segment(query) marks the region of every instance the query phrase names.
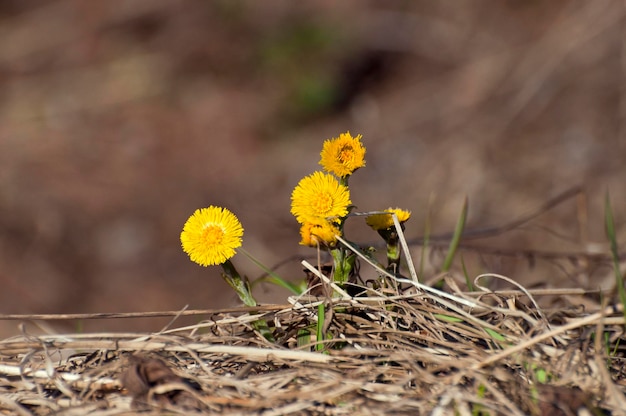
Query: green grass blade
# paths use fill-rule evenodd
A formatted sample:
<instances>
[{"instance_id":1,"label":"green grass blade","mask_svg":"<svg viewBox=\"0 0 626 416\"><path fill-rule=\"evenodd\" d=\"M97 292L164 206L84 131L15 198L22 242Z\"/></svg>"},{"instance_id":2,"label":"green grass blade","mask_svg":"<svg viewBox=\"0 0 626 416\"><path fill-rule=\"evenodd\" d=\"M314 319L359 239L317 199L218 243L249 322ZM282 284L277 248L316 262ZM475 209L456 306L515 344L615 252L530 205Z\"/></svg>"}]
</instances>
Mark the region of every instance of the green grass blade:
<instances>
[{"instance_id":1,"label":"green grass blade","mask_svg":"<svg viewBox=\"0 0 626 416\"><path fill-rule=\"evenodd\" d=\"M426 252L427 252L430 240L432 208L433 200L432 193L429 199L427 214L425 222L424 231L423 243L422 248L420 259L419 273L419 277L424 276L424 269Z\"/></svg>"},{"instance_id":2,"label":"green grass blade","mask_svg":"<svg viewBox=\"0 0 626 416\"><path fill-rule=\"evenodd\" d=\"M465 278L468 291L473 292L474 288L473 283L468 273L464 259L462 255L461 257L461 261L462 271Z\"/></svg>"},{"instance_id":3,"label":"green grass blade","mask_svg":"<svg viewBox=\"0 0 626 416\"><path fill-rule=\"evenodd\" d=\"M297 344L299 348L303 348L302 347L311 343L311 334L310 330L305 328L306 329L299 329L297 333Z\"/></svg>"},{"instance_id":4,"label":"green grass blade","mask_svg":"<svg viewBox=\"0 0 626 416\"><path fill-rule=\"evenodd\" d=\"M302 292L300 286L287 281L282 278L275 273L253 256L246 250L242 248L237 249L244 254L249 259L262 270L268 275L264 277L251 282L251 286L253 287L262 282L266 281L286 289L296 295L300 295Z\"/></svg>"},{"instance_id":5,"label":"green grass blade","mask_svg":"<svg viewBox=\"0 0 626 416\"><path fill-rule=\"evenodd\" d=\"M467 217L468 209L468 199L469 198L465 197L461 213L457 222L453 236L449 246L448 252L444 261L442 268L444 272L448 271L452 265L459 244L465 227Z\"/></svg>"},{"instance_id":6,"label":"green grass blade","mask_svg":"<svg viewBox=\"0 0 626 416\"><path fill-rule=\"evenodd\" d=\"M303 293L302 288L298 285L287 281L275 275L270 275L263 277L252 282L252 287L259 283L264 282L268 282L285 289L291 292L296 295L299 295Z\"/></svg>"},{"instance_id":7,"label":"green grass blade","mask_svg":"<svg viewBox=\"0 0 626 416\"><path fill-rule=\"evenodd\" d=\"M483 328L492 338L498 341L502 342L506 342L507 340L504 336L497 332L489 328Z\"/></svg>"},{"instance_id":8,"label":"green grass blade","mask_svg":"<svg viewBox=\"0 0 626 416\"><path fill-rule=\"evenodd\" d=\"M452 316L441 314L434 314L433 316L438 319L444 321L453 323L457 323L464 322L464 320L460 318Z\"/></svg>"},{"instance_id":9,"label":"green grass blade","mask_svg":"<svg viewBox=\"0 0 626 416\"><path fill-rule=\"evenodd\" d=\"M322 351L325 347L322 340L325 340L325 335L323 331L324 326L325 322L325 307L323 303L318 304L318 310L317 314L318 318L317 321L316 334L317 342L315 347L316 351Z\"/></svg>"},{"instance_id":10,"label":"green grass blade","mask_svg":"<svg viewBox=\"0 0 626 416\"><path fill-rule=\"evenodd\" d=\"M620 271L619 264L619 254L615 230L613 214L610 201L609 193L607 190L605 198L605 219L606 231L610 244L611 254L613 261L617 289L620 301L624 307L623 311L625 320L624 323L626 327L626 292L624 285L623 277Z\"/></svg>"}]
</instances>

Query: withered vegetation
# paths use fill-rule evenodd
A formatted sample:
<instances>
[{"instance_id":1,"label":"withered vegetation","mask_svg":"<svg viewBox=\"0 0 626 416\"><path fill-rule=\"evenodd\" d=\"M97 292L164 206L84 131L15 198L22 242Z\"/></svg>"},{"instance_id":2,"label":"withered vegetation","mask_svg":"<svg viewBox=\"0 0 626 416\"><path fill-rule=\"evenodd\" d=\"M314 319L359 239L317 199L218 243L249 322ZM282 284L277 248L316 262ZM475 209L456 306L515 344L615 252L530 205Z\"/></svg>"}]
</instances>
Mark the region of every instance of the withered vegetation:
<instances>
[{"instance_id":1,"label":"withered vegetation","mask_svg":"<svg viewBox=\"0 0 626 416\"><path fill-rule=\"evenodd\" d=\"M374 279L359 278L344 290L332 281L332 269L301 262L310 276L307 294L289 297L289 303L225 309L116 314L33 315L0 315L0 319L26 321L173 317L169 325L155 333L79 333L35 335L23 330L22 335L0 341L0 411L4 414L37 415L223 414L228 415L344 415L417 414L440 415L621 415L626 407L624 311L609 287L602 292L577 288L527 288L504 275L481 274L471 284L463 274L453 270L420 283L414 268L409 266L409 277L389 273L357 249L363 275L374 274ZM605 255L563 253L546 256L549 262L600 264L605 267L611 260ZM179 316L199 316L200 323L181 327ZM503 282L515 290L490 290L484 282ZM408 266L413 265L402 231L398 232ZM533 214L503 228L509 229L533 218Z\"/></svg>"},{"instance_id":2,"label":"withered vegetation","mask_svg":"<svg viewBox=\"0 0 626 416\"><path fill-rule=\"evenodd\" d=\"M157 334L109 333L34 336L26 334L0 342L0 406L5 414L32 415L196 414L248 414L271 415L294 414L350 414L571 415L586 407L594 414L620 414L626 407L625 393L623 316L621 305L600 307L595 312L579 309L541 310L535 305L533 292L525 291L466 293L459 291L450 277L447 292L425 291L414 285L366 290L359 295L330 299L307 297L290 298L290 305L266 305L251 313L250 308L226 311L199 311L211 317L193 326L166 329ZM319 302L326 304L327 337L320 350L313 336ZM275 342L267 341L251 324L258 319L266 319L274 332ZM580 290L559 291L557 296L573 298L582 294Z\"/></svg>"}]
</instances>

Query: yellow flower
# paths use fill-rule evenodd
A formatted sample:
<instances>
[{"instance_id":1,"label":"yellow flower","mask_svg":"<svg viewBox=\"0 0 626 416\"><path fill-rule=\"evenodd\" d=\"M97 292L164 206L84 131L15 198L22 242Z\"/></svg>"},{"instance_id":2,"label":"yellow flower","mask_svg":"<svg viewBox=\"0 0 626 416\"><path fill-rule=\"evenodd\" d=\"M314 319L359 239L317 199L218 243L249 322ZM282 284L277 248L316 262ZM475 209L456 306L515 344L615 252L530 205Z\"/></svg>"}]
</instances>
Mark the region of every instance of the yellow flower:
<instances>
[{"instance_id":1,"label":"yellow flower","mask_svg":"<svg viewBox=\"0 0 626 416\"><path fill-rule=\"evenodd\" d=\"M325 171L332 173L340 177L344 177L351 174L357 169L365 166L365 156L366 150L360 140L362 136L359 135L353 138L348 131L342 134L337 138L330 139L325 141L321 153L321 159L319 163Z\"/></svg>"},{"instance_id":2,"label":"yellow flower","mask_svg":"<svg viewBox=\"0 0 626 416\"><path fill-rule=\"evenodd\" d=\"M340 218L348 214L348 207L351 203L349 191L347 187L343 185L332 175L317 171L301 180L292 193L291 200L292 198L291 212L301 224L308 223L321 224L327 220L335 222L339 222Z\"/></svg>"},{"instance_id":3,"label":"yellow flower","mask_svg":"<svg viewBox=\"0 0 626 416\"><path fill-rule=\"evenodd\" d=\"M235 249L241 246L242 242L243 228L237 217L230 211L224 208L213 206L196 210L192 216L186 222L180 237L183 251L187 253L191 260L203 266L216 265L223 263L235 255Z\"/></svg>"},{"instance_id":4,"label":"yellow flower","mask_svg":"<svg viewBox=\"0 0 626 416\"><path fill-rule=\"evenodd\" d=\"M392 215L388 214L371 214L366 219L366 223L375 230L384 230L390 228L394 225ZM410 218L411 212L407 211L397 208L389 208L383 211L388 212L395 213L398 218L398 221L402 224Z\"/></svg>"},{"instance_id":5,"label":"yellow flower","mask_svg":"<svg viewBox=\"0 0 626 416\"><path fill-rule=\"evenodd\" d=\"M331 247L335 245L337 240L335 235L341 235L340 230L329 222L326 221L320 224L305 223L301 227L300 232L302 239L300 243L302 245L316 247L319 245Z\"/></svg>"}]
</instances>

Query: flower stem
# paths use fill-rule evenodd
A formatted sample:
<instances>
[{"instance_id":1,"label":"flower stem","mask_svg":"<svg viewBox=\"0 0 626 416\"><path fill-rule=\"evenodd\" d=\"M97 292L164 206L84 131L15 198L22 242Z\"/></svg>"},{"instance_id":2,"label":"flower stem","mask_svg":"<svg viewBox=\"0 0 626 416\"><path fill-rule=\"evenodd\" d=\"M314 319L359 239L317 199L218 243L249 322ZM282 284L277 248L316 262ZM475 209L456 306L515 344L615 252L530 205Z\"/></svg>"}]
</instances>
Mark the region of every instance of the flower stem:
<instances>
[{"instance_id":1,"label":"flower stem","mask_svg":"<svg viewBox=\"0 0 626 416\"><path fill-rule=\"evenodd\" d=\"M356 259L355 255L340 247L330 250L333 259L334 267L333 281L337 283L343 288L347 282L348 282Z\"/></svg>"},{"instance_id":2,"label":"flower stem","mask_svg":"<svg viewBox=\"0 0 626 416\"><path fill-rule=\"evenodd\" d=\"M400 266L401 252L399 244L399 240L397 232L392 232L388 233L386 240L387 252L387 257L388 263L387 270L393 273L399 273Z\"/></svg>"},{"instance_id":3,"label":"flower stem","mask_svg":"<svg viewBox=\"0 0 626 416\"><path fill-rule=\"evenodd\" d=\"M252 307L257 306L257 302L252 295L248 284L241 277L230 260L226 260L222 265L223 271L222 276L226 282L232 288L233 288L243 303L247 306Z\"/></svg>"},{"instance_id":4,"label":"flower stem","mask_svg":"<svg viewBox=\"0 0 626 416\"><path fill-rule=\"evenodd\" d=\"M242 279L240 275L230 260L226 260L222 265L223 271L222 276L226 282L232 288L233 288L243 303L247 306L252 307L257 306L257 303L252 294L247 280ZM266 321L261 319L260 319L253 322L253 326L269 341L273 342L275 341L271 331ZM253 311L251 314L255 314Z\"/></svg>"}]
</instances>

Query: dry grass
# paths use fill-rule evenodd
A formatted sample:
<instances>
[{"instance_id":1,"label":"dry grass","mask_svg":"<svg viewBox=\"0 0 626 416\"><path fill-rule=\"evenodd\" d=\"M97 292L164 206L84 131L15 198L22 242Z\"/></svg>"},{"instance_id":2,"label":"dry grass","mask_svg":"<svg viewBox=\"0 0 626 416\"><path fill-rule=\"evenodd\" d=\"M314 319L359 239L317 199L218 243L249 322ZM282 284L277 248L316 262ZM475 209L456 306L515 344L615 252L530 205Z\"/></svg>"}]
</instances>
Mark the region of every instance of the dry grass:
<instances>
[{"instance_id":1,"label":"dry grass","mask_svg":"<svg viewBox=\"0 0 626 416\"><path fill-rule=\"evenodd\" d=\"M624 308L595 292L578 289L528 289L503 275L491 274L477 276L472 285L481 290L469 293L461 289L465 277L448 272L431 280L445 282L440 290L419 282L402 229L394 215L394 221L408 266L409 277L391 275L339 236L338 240L360 257L361 266L379 278L343 289L309 263L301 263L334 298L305 295L289 298L289 304L217 310L155 312L143 314L3 315L4 320L113 319L172 316L170 324L157 333L108 333L32 335L23 330L23 335L0 341L0 408L7 414L34 415L202 414L315 415L423 414L436 415L573 415L577 414L620 415L626 410L624 358ZM504 281L516 290L492 291L481 285L485 278ZM202 315L202 322L182 327L174 325L181 315ZM564 307L553 310L540 307L542 296L556 298ZM266 339L255 323L261 319L268 323L273 339ZM320 321L320 305L325 312ZM316 340L315 333L326 335Z\"/></svg>"},{"instance_id":2,"label":"dry grass","mask_svg":"<svg viewBox=\"0 0 626 416\"><path fill-rule=\"evenodd\" d=\"M186 414L201 413L277 415L286 414L445 414L571 415L584 406L599 414L621 414L625 410L621 305L587 313L577 309L541 312L528 299L534 295L520 290L503 293L455 293L454 279L447 278L449 292L424 291L410 284L397 289L366 290L362 295L331 300L311 297L290 298L291 305L264 306L252 315L249 309L211 312L210 317L194 326L166 329L157 334L121 333L75 334L39 336L24 335L0 341L0 407L7 413L23 415L131 414L141 410L147 414ZM308 346L298 342L298 331L315 326L319 302L326 304L329 337L322 352L314 352L314 338ZM265 318L273 329L276 341L272 344L252 328L252 321Z\"/></svg>"}]
</instances>

